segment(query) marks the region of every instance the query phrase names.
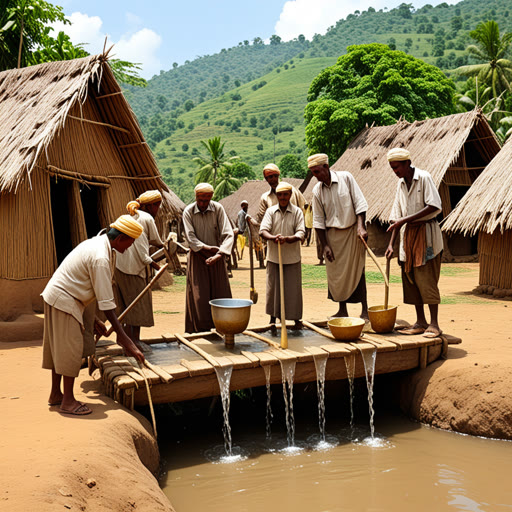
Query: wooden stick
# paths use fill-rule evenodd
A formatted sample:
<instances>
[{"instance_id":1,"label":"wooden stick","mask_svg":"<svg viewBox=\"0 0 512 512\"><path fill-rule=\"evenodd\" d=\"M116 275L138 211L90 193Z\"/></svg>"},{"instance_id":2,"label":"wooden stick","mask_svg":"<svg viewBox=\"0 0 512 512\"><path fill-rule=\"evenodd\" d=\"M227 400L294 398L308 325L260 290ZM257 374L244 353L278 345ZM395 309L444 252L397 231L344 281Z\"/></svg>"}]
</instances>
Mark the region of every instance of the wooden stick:
<instances>
[{"instance_id":1,"label":"wooden stick","mask_svg":"<svg viewBox=\"0 0 512 512\"><path fill-rule=\"evenodd\" d=\"M211 364L212 366L217 367L221 367L221 364L213 357L205 351L185 338L179 334L174 334L177 340L185 345L192 350L198 354Z\"/></svg>"},{"instance_id":2,"label":"wooden stick","mask_svg":"<svg viewBox=\"0 0 512 512\"><path fill-rule=\"evenodd\" d=\"M120 323L128 313L140 300L149 290L153 284L157 281L168 267L168 263L166 263L157 273L147 285L124 311L120 314L118 319ZM113 330L113 326L109 326L111 327L107 330L106 337L107 337L111 334Z\"/></svg>"},{"instance_id":3,"label":"wooden stick","mask_svg":"<svg viewBox=\"0 0 512 512\"><path fill-rule=\"evenodd\" d=\"M279 349L282 347L277 343L253 331L249 330L245 330L242 334L250 336L255 338L266 343L272 347L272 348Z\"/></svg>"},{"instance_id":4,"label":"wooden stick","mask_svg":"<svg viewBox=\"0 0 512 512\"><path fill-rule=\"evenodd\" d=\"M388 310L389 289L389 285L390 267L390 259L386 258L386 271L387 283L385 283L385 291L384 306L384 310Z\"/></svg>"},{"instance_id":5,"label":"wooden stick","mask_svg":"<svg viewBox=\"0 0 512 512\"><path fill-rule=\"evenodd\" d=\"M389 286L389 282L384 272L375 255L371 249L369 247L363 237L360 236L361 241L362 241L366 248L370 256L375 263L383 277L385 282L386 286Z\"/></svg>"},{"instance_id":6,"label":"wooden stick","mask_svg":"<svg viewBox=\"0 0 512 512\"><path fill-rule=\"evenodd\" d=\"M281 329L281 349L288 349L288 341L285 316L285 311L284 288L284 277L282 259L281 249L281 245L282 244L278 243L279 268L280 288Z\"/></svg>"},{"instance_id":7,"label":"wooden stick","mask_svg":"<svg viewBox=\"0 0 512 512\"><path fill-rule=\"evenodd\" d=\"M336 339L330 332L319 327L309 322L309 321L304 320L302 321L303 325L316 332L326 337L331 339L336 340Z\"/></svg>"},{"instance_id":8,"label":"wooden stick","mask_svg":"<svg viewBox=\"0 0 512 512\"><path fill-rule=\"evenodd\" d=\"M152 419L155 438L156 440L157 436L156 421L153 404L151 396L149 383L146 376L142 370L141 366L139 361L137 361L139 368L135 367L134 368L144 379L146 386L147 393L148 397L148 402L149 402Z\"/></svg>"},{"instance_id":9,"label":"wooden stick","mask_svg":"<svg viewBox=\"0 0 512 512\"><path fill-rule=\"evenodd\" d=\"M102 126L129 134L131 134L132 133L128 130L124 128L106 123L87 119L75 116L69 115L66 117L83 122L92 124Z\"/></svg>"},{"instance_id":10,"label":"wooden stick","mask_svg":"<svg viewBox=\"0 0 512 512\"><path fill-rule=\"evenodd\" d=\"M123 92L122 91L118 91L116 92L115 92L98 96L96 96L96 99L102 99L110 97L117 95L123 94Z\"/></svg>"}]
</instances>

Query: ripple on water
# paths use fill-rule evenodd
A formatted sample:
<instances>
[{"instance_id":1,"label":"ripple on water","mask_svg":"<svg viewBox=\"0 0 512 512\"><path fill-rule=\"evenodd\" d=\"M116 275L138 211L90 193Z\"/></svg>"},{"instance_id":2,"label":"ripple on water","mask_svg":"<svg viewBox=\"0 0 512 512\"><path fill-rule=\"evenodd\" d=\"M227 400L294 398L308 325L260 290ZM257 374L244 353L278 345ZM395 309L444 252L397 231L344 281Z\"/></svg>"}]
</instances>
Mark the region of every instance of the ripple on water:
<instances>
[{"instance_id":1,"label":"ripple on water","mask_svg":"<svg viewBox=\"0 0 512 512\"><path fill-rule=\"evenodd\" d=\"M233 446L230 455L226 454L224 445L217 445L209 449L205 450L204 455L206 459L210 462L214 464L230 464L240 462L245 460L249 457L249 453L245 450L238 446Z\"/></svg>"}]
</instances>

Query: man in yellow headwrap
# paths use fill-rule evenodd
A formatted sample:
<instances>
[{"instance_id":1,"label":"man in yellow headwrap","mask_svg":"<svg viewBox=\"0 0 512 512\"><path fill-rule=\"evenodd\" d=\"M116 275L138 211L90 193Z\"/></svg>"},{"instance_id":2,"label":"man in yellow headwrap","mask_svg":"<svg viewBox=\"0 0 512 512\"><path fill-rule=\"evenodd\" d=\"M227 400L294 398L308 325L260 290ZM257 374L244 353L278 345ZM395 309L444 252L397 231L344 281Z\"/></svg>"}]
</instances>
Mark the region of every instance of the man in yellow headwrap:
<instances>
[{"instance_id":1,"label":"man in yellow headwrap","mask_svg":"<svg viewBox=\"0 0 512 512\"><path fill-rule=\"evenodd\" d=\"M94 318L94 309L86 306L96 301L98 309L103 311L117 334L117 341L128 355L144 362L144 356L123 329L116 314L112 281L115 264L114 250L122 254L142 233L142 226L128 215L123 215L110 225L110 229L106 234L94 237L83 242L70 252L55 272L42 293L44 304L43 368L52 370L52 384L49 399L49 405L59 405L62 413L77 415L85 415L92 412L90 408L75 399L73 389L75 380L81 367L82 358L94 354L94 340L90 344L84 333L94 330L98 334L105 334L106 330L102 322ZM61 391L61 381L63 381L63 391Z\"/></svg>"},{"instance_id":2,"label":"man in yellow headwrap","mask_svg":"<svg viewBox=\"0 0 512 512\"><path fill-rule=\"evenodd\" d=\"M281 245L281 252L285 285L284 290L285 311L286 319L295 320L295 328L302 328L301 322L303 310L301 276L301 243L305 236L304 217L301 209L291 203L292 185L282 182L275 188L279 203L267 209L260 227L260 234L268 243L267 270L266 312L270 317L270 323L275 324L276 318L281 318L279 263L278 243Z\"/></svg>"},{"instance_id":3,"label":"man in yellow headwrap","mask_svg":"<svg viewBox=\"0 0 512 512\"><path fill-rule=\"evenodd\" d=\"M368 205L360 189L352 175L347 171L334 172L329 169L328 155L324 154L317 154L308 157L308 167L318 181L313 190L313 224L325 258L328 284L328 298L339 303L339 311L333 316L340 317L348 317L347 303L362 303L361 317L368 319L365 273L365 246L359 238L367 239L368 235L364 224Z\"/></svg>"},{"instance_id":4,"label":"man in yellow headwrap","mask_svg":"<svg viewBox=\"0 0 512 512\"><path fill-rule=\"evenodd\" d=\"M400 247L399 262L402 269L402 284L405 304L414 304L416 311L416 323L410 328L399 331L404 334L418 334L425 333L424 337L435 337L441 334L438 319L438 306L441 300L438 285L440 273L443 242L440 226L436 218L442 210L441 198L430 174L411 165L411 157L409 151L404 148L393 148L388 153L387 157L390 165L398 180L396 195L390 216L391 225L388 229L392 234L386 253L388 260L393 257L393 247L396 236L400 233ZM424 304L428 304L431 320L427 322L424 311Z\"/></svg>"},{"instance_id":5,"label":"man in yellow headwrap","mask_svg":"<svg viewBox=\"0 0 512 512\"><path fill-rule=\"evenodd\" d=\"M208 331L214 327L209 301L218 298L232 298L225 257L230 255L234 240L233 230L224 209L221 204L212 200L214 189L209 183L200 183L195 188L196 201L186 207L183 213L184 234L190 248L187 265L186 306L185 331L189 333Z\"/></svg>"},{"instance_id":6,"label":"man in yellow headwrap","mask_svg":"<svg viewBox=\"0 0 512 512\"><path fill-rule=\"evenodd\" d=\"M280 181L280 171L277 165L270 163L264 166L263 173L264 178L270 186L270 190L262 194L260 199L259 210L256 219L257 223L261 223L267 209L272 206L277 205L278 201L276 193L276 188ZM301 192L292 186L291 203L298 207L302 210L306 202L304 197Z\"/></svg>"},{"instance_id":7,"label":"man in yellow headwrap","mask_svg":"<svg viewBox=\"0 0 512 512\"><path fill-rule=\"evenodd\" d=\"M132 246L123 253L118 255L116 259L115 282L116 300L119 314L127 308L145 287L151 278L151 268L157 271L161 268L149 255L150 245L159 248L164 246L158 232L154 219L158 213L162 200L161 193L157 190L149 190L140 195L137 200L127 203L127 209L133 219L140 223L143 228L143 233L135 241ZM149 327L154 325L152 298L151 290L145 294L123 320L123 327L134 343L140 348L140 331L142 326Z\"/></svg>"}]
</instances>

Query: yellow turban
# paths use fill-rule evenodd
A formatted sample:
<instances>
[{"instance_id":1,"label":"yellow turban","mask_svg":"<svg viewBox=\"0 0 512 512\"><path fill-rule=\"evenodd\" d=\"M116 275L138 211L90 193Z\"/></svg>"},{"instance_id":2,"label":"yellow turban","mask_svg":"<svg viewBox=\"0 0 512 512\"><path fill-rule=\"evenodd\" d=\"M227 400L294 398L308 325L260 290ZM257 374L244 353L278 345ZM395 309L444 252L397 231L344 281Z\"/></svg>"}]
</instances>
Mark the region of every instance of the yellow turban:
<instances>
[{"instance_id":1,"label":"yellow turban","mask_svg":"<svg viewBox=\"0 0 512 512\"><path fill-rule=\"evenodd\" d=\"M161 193L157 190L152 190L144 192L137 200L129 202L126 207L131 216L135 215L135 214L142 204L150 204L160 202L162 201L162 197Z\"/></svg>"},{"instance_id":2,"label":"yellow turban","mask_svg":"<svg viewBox=\"0 0 512 512\"><path fill-rule=\"evenodd\" d=\"M275 174L280 175L280 171L277 165L273 163L270 163L264 166L263 173L264 177Z\"/></svg>"},{"instance_id":3,"label":"yellow turban","mask_svg":"<svg viewBox=\"0 0 512 512\"><path fill-rule=\"evenodd\" d=\"M328 155L323 153L313 155L309 156L307 161L308 163L308 168L309 168L326 164L328 165L329 164Z\"/></svg>"},{"instance_id":4,"label":"yellow turban","mask_svg":"<svg viewBox=\"0 0 512 512\"><path fill-rule=\"evenodd\" d=\"M392 148L387 154L387 158L389 162L398 161L404 161L409 160L411 159L410 154L410 152L404 148Z\"/></svg>"},{"instance_id":5,"label":"yellow turban","mask_svg":"<svg viewBox=\"0 0 512 512\"><path fill-rule=\"evenodd\" d=\"M194 189L194 191L196 195L201 194L213 194L214 190L212 185L208 183L199 183Z\"/></svg>"},{"instance_id":6,"label":"yellow turban","mask_svg":"<svg viewBox=\"0 0 512 512\"><path fill-rule=\"evenodd\" d=\"M276 193L286 191L291 191L292 189L292 185L286 182L283 181L279 183L279 184L276 188Z\"/></svg>"},{"instance_id":7,"label":"yellow turban","mask_svg":"<svg viewBox=\"0 0 512 512\"><path fill-rule=\"evenodd\" d=\"M135 220L129 215L121 215L114 223L110 224L110 227L116 229L122 233L136 240L143 232L143 227Z\"/></svg>"}]
</instances>

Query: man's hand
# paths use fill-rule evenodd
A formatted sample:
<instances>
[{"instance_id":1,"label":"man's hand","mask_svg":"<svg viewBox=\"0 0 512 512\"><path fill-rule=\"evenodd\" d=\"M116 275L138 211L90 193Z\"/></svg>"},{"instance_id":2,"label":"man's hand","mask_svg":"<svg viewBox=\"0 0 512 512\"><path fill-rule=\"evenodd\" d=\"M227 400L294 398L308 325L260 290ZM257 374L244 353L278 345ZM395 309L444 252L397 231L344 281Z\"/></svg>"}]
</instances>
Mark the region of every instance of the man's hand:
<instances>
[{"instance_id":1,"label":"man's hand","mask_svg":"<svg viewBox=\"0 0 512 512\"><path fill-rule=\"evenodd\" d=\"M277 234L274 240L277 243L282 245L283 244L287 243L287 238L289 237L284 236L280 234L278 236Z\"/></svg>"},{"instance_id":2,"label":"man's hand","mask_svg":"<svg viewBox=\"0 0 512 512\"><path fill-rule=\"evenodd\" d=\"M126 355L133 357L142 363L146 360L143 354L137 347L129 337L123 332L118 334L117 339L117 343L125 349Z\"/></svg>"},{"instance_id":3,"label":"man's hand","mask_svg":"<svg viewBox=\"0 0 512 512\"><path fill-rule=\"evenodd\" d=\"M212 255L216 254L219 250L219 247L205 245L201 250Z\"/></svg>"},{"instance_id":4,"label":"man's hand","mask_svg":"<svg viewBox=\"0 0 512 512\"><path fill-rule=\"evenodd\" d=\"M359 226L358 225L357 232L358 237L362 238L366 243L368 239L368 233L365 227L361 226Z\"/></svg>"},{"instance_id":5,"label":"man's hand","mask_svg":"<svg viewBox=\"0 0 512 512\"><path fill-rule=\"evenodd\" d=\"M160 266L155 262L153 261L151 264L151 266L154 270L158 272L160 270Z\"/></svg>"},{"instance_id":6,"label":"man's hand","mask_svg":"<svg viewBox=\"0 0 512 512\"><path fill-rule=\"evenodd\" d=\"M329 262L333 262L335 259L334 253L333 252L329 245L325 245L323 253L325 260L326 258Z\"/></svg>"},{"instance_id":7,"label":"man's hand","mask_svg":"<svg viewBox=\"0 0 512 512\"><path fill-rule=\"evenodd\" d=\"M396 230L400 230L400 229L405 223L404 219L399 219L390 225L386 231L387 232L388 232Z\"/></svg>"},{"instance_id":8,"label":"man's hand","mask_svg":"<svg viewBox=\"0 0 512 512\"><path fill-rule=\"evenodd\" d=\"M107 334L107 329L103 321L96 317L94 321L94 333L98 338L102 336L106 336Z\"/></svg>"},{"instance_id":9,"label":"man's hand","mask_svg":"<svg viewBox=\"0 0 512 512\"><path fill-rule=\"evenodd\" d=\"M222 253L218 253L213 256L207 259L206 261L206 265L210 266L213 265L223 257L223 255Z\"/></svg>"},{"instance_id":10,"label":"man's hand","mask_svg":"<svg viewBox=\"0 0 512 512\"><path fill-rule=\"evenodd\" d=\"M391 246L390 244L386 250L385 255L385 256L388 260L392 259L394 251L392 244Z\"/></svg>"}]
</instances>

